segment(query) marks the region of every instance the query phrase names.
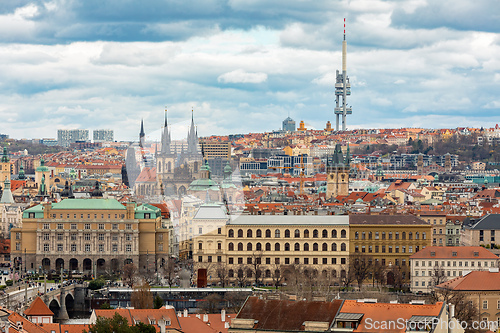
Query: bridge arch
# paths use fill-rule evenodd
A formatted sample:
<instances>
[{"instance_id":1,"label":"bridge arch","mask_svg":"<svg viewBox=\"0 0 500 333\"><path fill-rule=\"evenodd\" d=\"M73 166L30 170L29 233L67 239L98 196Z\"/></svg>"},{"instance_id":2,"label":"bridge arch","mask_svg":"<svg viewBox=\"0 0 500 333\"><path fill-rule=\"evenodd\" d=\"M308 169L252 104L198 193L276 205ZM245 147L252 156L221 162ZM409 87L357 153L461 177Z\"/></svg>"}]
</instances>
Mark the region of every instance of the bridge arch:
<instances>
[{"instance_id":1,"label":"bridge arch","mask_svg":"<svg viewBox=\"0 0 500 333\"><path fill-rule=\"evenodd\" d=\"M49 309L54 313L54 318L57 318L59 314L60 309L60 305L59 301L55 298L54 298L50 301L49 305Z\"/></svg>"}]
</instances>

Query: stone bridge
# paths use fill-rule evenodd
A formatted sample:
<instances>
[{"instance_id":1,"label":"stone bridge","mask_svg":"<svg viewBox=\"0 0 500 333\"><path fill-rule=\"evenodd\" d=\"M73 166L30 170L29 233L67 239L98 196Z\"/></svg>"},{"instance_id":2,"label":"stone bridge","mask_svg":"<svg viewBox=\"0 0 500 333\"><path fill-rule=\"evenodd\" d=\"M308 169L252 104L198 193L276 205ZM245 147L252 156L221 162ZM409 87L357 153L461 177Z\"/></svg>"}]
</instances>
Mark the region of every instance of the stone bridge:
<instances>
[{"instance_id":1,"label":"stone bridge","mask_svg":"<svg viewBox=\"0 0 500 333\"><path fill-rule=\"evenodd\" d=\"M49 291L42 296L42 298L45 303L50 309L54 314L54 319L69 319L68 312L72 312L76 310L80 310L83 306L83 302L85 290L85 286L78 284L73 284L65 286ZM74 300L78 299L76 303ZM74 305L78 302L77 306Z\"/></svg>"}]
</instances>

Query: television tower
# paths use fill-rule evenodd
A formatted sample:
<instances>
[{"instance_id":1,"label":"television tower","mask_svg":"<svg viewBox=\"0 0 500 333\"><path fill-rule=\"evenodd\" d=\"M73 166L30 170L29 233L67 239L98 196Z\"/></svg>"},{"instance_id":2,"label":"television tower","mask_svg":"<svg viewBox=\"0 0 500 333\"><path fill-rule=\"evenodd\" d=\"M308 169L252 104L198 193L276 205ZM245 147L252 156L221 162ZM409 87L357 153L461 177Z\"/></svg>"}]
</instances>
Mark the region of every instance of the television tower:
<instances>
[{"instance_id":1,"label":"television tower","mask_svg":"<svg viewBox=\"0 0 500 333\"><path fill-rule=\"evenodd\" d=\"M336 105L334 112L336 116L336 131L339 131L339 122L341 114L342 116L342 131L346 130L346 114L352 114L352 108L347 106L346 100L347 96L351 94L350 88L351 86L346 72L346 58L347 48L345 28L345 17L344 19L344 32L342 46L342 74L339 73L339 70L336 71L336 81L335 85ZM342 105L340 105L340 98L342 95Z\"/></svg>"}]
</instances>

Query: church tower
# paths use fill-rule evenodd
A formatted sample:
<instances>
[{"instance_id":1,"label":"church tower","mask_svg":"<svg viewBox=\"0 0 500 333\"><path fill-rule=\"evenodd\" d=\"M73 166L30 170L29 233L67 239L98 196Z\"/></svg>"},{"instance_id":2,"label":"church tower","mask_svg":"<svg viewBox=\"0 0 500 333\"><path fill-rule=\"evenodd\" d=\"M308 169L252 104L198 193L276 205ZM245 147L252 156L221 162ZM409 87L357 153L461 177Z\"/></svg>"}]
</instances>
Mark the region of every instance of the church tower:
<instances>
[{"instance_id":1,"label":"church tower","mask_svg":"<svg viewBox=\"0 0 500 333\"><path fill-rule=\"evenodd\" d=\"M338 196L345 196L349 194L349 173L350 165L349 167L350 159L349 153L348 151L346 157L344 160L340 144L337 144L333 156L328 156L326 169L327 175L327 184L326 199L336 198Z\"/></svg>"},{"instance_id":2,"label":"church tower","mask_svg":"<svg viewBox=\"0 0 500 333\"><path fill-rule=\"evenodd\" d=\"M164 126L163 131L161 137L161 148L157 156L156 162L157 178L157 187L160 191L159 195L164 195L168 192L172 192L168 189L168 183L172 181L174 177L174 173L176 158L176 154L171 149L171 134L168 127L168 122L167 109L165 109L164 122Z\"/></svg>"},{"instance_id":3,"label":"church tower","mask_svg":"<svg viewBox=\"0 0 500 333\"><path fill-rule=\"evenodd\" d=\"M10 160L7 152L7 148L5 146L3 149L3 154L0 160L0 182L2 182L3 183L6 179L11 180L11 171Z\"/></svg>"}]
</instances>

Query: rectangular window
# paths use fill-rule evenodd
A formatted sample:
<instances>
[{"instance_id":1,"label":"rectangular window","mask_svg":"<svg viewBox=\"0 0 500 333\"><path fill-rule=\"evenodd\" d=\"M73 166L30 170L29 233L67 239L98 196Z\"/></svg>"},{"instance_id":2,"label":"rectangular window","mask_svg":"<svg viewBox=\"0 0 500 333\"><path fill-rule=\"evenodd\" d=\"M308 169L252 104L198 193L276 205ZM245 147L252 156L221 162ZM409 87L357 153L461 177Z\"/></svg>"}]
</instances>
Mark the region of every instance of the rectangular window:
<instances>
[{"instance_id":1,"label":"rectangular window","mask_svg":"<svg viewBox=\"0 0 500 333\"><path fill-rule=\"evenodd\" d=\"M290 264L290 258L285 258L285 264L288 265Z\"/></svg>"},{"instance_id":2,"label":"rectangular window","mask_svg":"<svg viewBox=\"0 0 500 333\"><path fill-rule=\"evenodd\" d=\"M113 235L112 237L112 241L118 241L118 236L117 235Z\"/></svg>"},{"instance_id":3,"label":"rectangular window","mask_svg":"<svg viewBox=\"0 0 500 333\"><path fill-rule=\"evenodd\" d=\"M118 245L116 244L112 244L112 250L113 252L117 252L118 250Z\"/></svg>"},{"instance_id":4,"label":"rectangular window","mask_svg":"<svg viewBox=\"0 0 500 333\"><path fill-rule=\"evenodd\" d=\"M305 265L309 264L309 258L304 258L303 262L305 263L303 264L307 264ZM296 260L298 259L297 257Z\"/></svg>"},{"instance_id":5,"label":"rectangular window","mask_svg":"<svg viewBox=\"0 0 500 333\"><path fill-rule=\"evenodd\" d=\"M91 245L89 244L85 244L85 252L90 252L91 250Z\"/></svg>"},{"instance_id":6,"label":"rectangular window","mask_svg":"<svg viewBox=\"0 0 500 333\"><path fill-rule=\"evenodd\" d=\"M127 244L126 247L126 252L131 252L132 251L132 247L131 244Z\"/></svg>"},{"instance_id":7,"label":"rectangular window","mask_svg":"<svg viewBox=\"0 0 500 333\"><path fill-rule=\"evenodd\" d=\"M18 243L16 243L16 250L19 251L21 250L21 245L18 241Z\"/></svg>"},{"instance_id":8,"label":"rectangular window","mask_svg":"<svg viewBox=\"0 0 500 333\"><path fill-rule=\"evenodd\" d=\"M43 225L43 229L50 229L50 224L48 223L44 223Z\"/></svg>"},{"instance_id":9,"label":"rectangular window","mask_svg":"<svg viewBox=\"0 0 500 333\"><path fill-rule=\"evenodd\" d=\"M62 223L58 223L57 225L57 229L63 229L63 224Z\"/></svg>"},{"instance_id":10,"label":"rectangular window","mask_svg":"<svg viewBox=\"0 0 500 333\"><path fill-rule=\"evenodd\" d=\"M331 264L337 264L337 258L331 258Z\"/></svg>"},{"instance_id":11,"label":"rectangular window","mask_svg":"<svg viewBox=\"0 0 500 333\"><path fill-rule=\"evenodd\" d=\"M47 241L50 240L50 234L46 233L44 233L43 236L43 240Z\"/></svg>"},{"instance_id":12,"label":"rectangular window","mask_svg":"<svg viewBox=\"0 0 500 333\"><path fill-rule=\"evenodd\" d=\"M221 256L217 256L217 262L220 262L218 263L222 262L222 257Z\"/></svg>"},{"instance_id":13,"label":"rectangular window","mask_svg":"<svg viewBox=\"0 0 500 333\"><path fill-rule=\"evenodd\" d=\"M77 237L77 234L73 233L70 235L70 240L72 241L76 241Z\"/></svg>"},{"instance_id":14,"label":"rectangular window","mask_svg":"<svg viewBox=\"0 0 500 333\"><path fill-rule=\"evenodd\" d=\"M243 258L239 257L238 260L238 264L243 264Z\"/></svg>"},{"instance_id":15,"label":"rectangular window","mask_svg":"<svg viewBox=\"0 0 500 333\"><path fill-rule=\"evenodd\" d=\"M71 244L71 252L76 252L77 250L77 245L75 244Z\"/></svg>"},{"instance_id":16,"label":"rectangular window","mask_svg":"<svg viewBox=\"0 0 500 333\"><path fill-rule=\"evenodd\" d=\"M202 256L198 256L198 262L203 262L203 257Z\"/></svg>"},{"instance_id":17,"label":"rectangular window","mask_svg":"<svg viewBox=\"0 0 500 333\"><path fill-rule=\"evenodd\" d=\"M131 241L132 237L132 235L130 234L126 234L125 237L126 242L127 241Z\"/></svg>"},{"instance_id":18,"label":"rectangular window","mask_svg":"<svg viewBox=\"0 0 500 333\"><path fill-rule=\"evenodd\" d=\"M100 241L104 241L104 234L99 234L98 237L99 242Z\"/></svg>"},{"instance_id":19,"label":"rectangular window","mask_svg":"<svg viewBox=\"0 0 500 333\"><path fill-rule=\"evenodd\" d=\"M49 252L50 250L50 245L48 244L44 244L43 247L44 252Z\"/></svg>"},{"instance_id":20,"label":"rectangular window","mask_svg":"<svg viewBox=\"0 0 500 333\"><path fill-rule=\"evenodd\" d=\"M98 247L99 252L104 252L104 244L99 244Z\"/></svg>"},{"instance_id":21,"label":"rectangular window","mask_svg":"<svg viewBox=\"0 0 500 333\"><path fill-rule=\"evenodd\" d=\"M91 239L91 234L87 233L85 234L84 235L84 240L86 241L90 241Z\"/></svg>"},{"instance_id":22,"label":"rectangular window","mask_svg":"<svg viewBox=\"0 0 500 333\"><path fill-rule=\"evenodd\" d=\"M118 224L114 223L113 225L112 223L112 228L113 230L117 230L118 228Z\"/></svg>"},{"instance_id":23,"label":"rectangular window","mask_svg":"<svg viewBox=\"0 0 500 333\"><path fill-rule=\"evenodd\" d=\"M58 241L62 241L63 239L63 234L62 233L58 233L57 235L57 239Z\"/></svg>"},{"instance_id":24,"label":"rectangular window","mask_svg":"<svg viewBox=\"0 0 500 333\"><path fill-rule=\"evenodd\" d=\"M488 301L486 300L485 299L482 303L482 309L483 309L487 310L488 308Z\"/></svg>"},{"instance_id":25,"label":"rectangular window","mask_svg":"<svg viewBox=\"0 0 500 333\"><path fill-rule=\"evenodd\" d=\"M63 244L57 244L57 250L58 252L62 252L63 250Z\"/></svg>"},{"instance_id":26,"label":"rectangular window","mask_svg":"<svg viewBox=\"0 0 500 333\"><path fill-rule=\"evenodd\" d=\"M70 228L73 230L77 229L77 224L76 223L72 223Z\"/></svg>"},{"instance_id":27,"label":"rectangular window","mask_svg":"<svg viewBox=\"0 0 500 333\"><path fill-rule=\"evenodd\" d=\"M132 224L126 224L126 228L127 230L131 230L132 228Z\"/></svg>"},{"instance_id":28,"label":"rectangular window","mask_svg":"<svg viewBox=\"0 0 500 333\"><path fill-rule=\"evenodd\" d=\"M318 263L318 258L313 258L313 264L317 265Z\"/></svg>"},{"instance_id":29,"label":"rectangular window","mask_svg":"<svg viewBox=\"0 0 500 333\"><path fill-rule=\"evenodd\" d=\"M86 230L90 230L91 228L91 224L90 223L86 223L84 227Z\"/></svg>"},{"instance_id":30,"label":"rectangular window","mask_svg":"<svg viewBox=\"0 0 500 333\"><path fill-rule=\"evenodd\" d=\"M199 227L199 232L197 233L202 234L203 233L202 228L203 227Z\"/></svg>"},{"instance_id":31,"label":"rectangular window","mask_svg":"<svg viewBox=\"0 0 500 333\"><path fill-rule=\"evenodd\" d=\"M341 258L341 265L345 265L346 263L346 258Z\"/></svg>"},{"instance_id":32,"label":"rectangular window","mask_svg":"<svg viewBox=\"0 0 500 333\"><path fill-rule=\"evenodd\" d=\"M99 223L98 226L99 229L101 230L105 229L105 227L103 223Z\"/></svg>"},{"instance_id":33,"label":"rectangular window","mask_svg":"<svg viewBox=\"0 0 500 333\"><path fill-rule=\"evenodd\" d=\"M230 264L233 264L234 262L234 260L231 256L228 260L229 265Z\"/></svg>"}]
</instances>

